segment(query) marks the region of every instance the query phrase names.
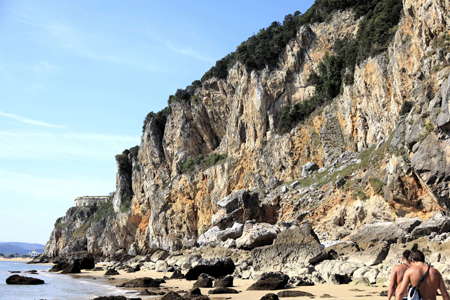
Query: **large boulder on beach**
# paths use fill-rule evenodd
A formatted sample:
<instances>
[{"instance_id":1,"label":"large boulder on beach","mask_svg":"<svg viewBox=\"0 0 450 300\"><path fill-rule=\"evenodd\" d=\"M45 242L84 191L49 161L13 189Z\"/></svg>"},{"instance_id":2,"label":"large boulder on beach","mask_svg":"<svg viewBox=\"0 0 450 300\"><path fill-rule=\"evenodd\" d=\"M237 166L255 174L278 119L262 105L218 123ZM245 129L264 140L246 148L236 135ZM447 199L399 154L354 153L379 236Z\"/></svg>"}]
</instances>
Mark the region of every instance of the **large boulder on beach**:
<instances>
[{"instance_id":1,"label":"large boulder on beach","mask_svg":"<svg viewBox=\"0 0 450 300\"><path fill-rule=\"evenodd\" d=\"M177 293L172 291L168 292L167 294L160 298L160 300L184 300L184 298Z\"/></svg>"},{"instance_id":2,"label":"large boulder on beach","mask_svg":"<svg viewBox=\"0 0 450 300\"><path fill-rule=\"evenodd\" d=\"M141 277L143 278L138 278L125 282L118 286L119 287L134 288L141 288L156 287L160 287L161 283L165 283L165 279L155 279L148 277Z\"/></svg>"},{"instance_id":3,"label":"large boulder on beach","mask_svg":"<svg viewBox=\"0 0 450 300\"><path fill-rule=\"evenodd\" d=\"M280 272L271 272L267 273L263 273L259 279L253 284L247 289L249 290L276 290L285 288L289 281L289 276L286 275Z\"/></svg>"},{"instance_id":4,"label":"large boulder on beach","mask_svg":"<svg viewBox=\"0 0 450 300\"><path fill-rule=\"evenodd\" d=\"M288 290L286 291L281 291L277 293L278 297L282 298L289 297L304 297L312 298L316 297L312 294L307 292L301 291L292 291Z\"/></svg>"},{"instance_id":5,"label":"large boulder on beach","mask_svg":"<svg viewBox=\"0 0 450 300\"><path fill-rule=\"evenodd\" d=\"M268 293L270 294L267 294L260 298L260 300L279 300L279 299L278 295L272 293Z\"/></svg>"},{"instance_id":6,"label":"large boulder on beach","mask_svg":"<svg viewBox=\"0 0 450 300\"><path fill-rule=\"evenodd\" d=\"M233 286L233 282L234 280L233 276L229 275L222 278L221 278L214 280L214 282L213 286L216 287L231 287Z\"/></svg>"},{"instance_id":7,"label":"large boulder on beach","mask_svg":"<svg viewBox=\"0 0 450 300\"><path fill-rule=\"evenodd\" d=\"M112 268L110 268L105 272L104 276L110 276L119 275L119 273L116 269Z\"/></svg>"},{"instance_id":8,"label":"large boulder on beach","mask_svg":"<svg viewBox=\"0 0 450 300\"><path fill-rule=\"evenodd\" d=\"M208 274L203 273L199 275L197 281L193 284L193 288L211 288L213 285L213 278L208 275Z\"/></svg>"},{"instance_id":9,"label":"large boulder on beach","mask_svg":"<svg viewBox=\"0 0 450 300\"><path fill-rule=\"evenodd\" d=\"M383 262L387 256L390 248L390 244L386 242L381 242L369 248L364 251L360 251L353 254L349 255L348 260L349 262L353 262L366 265L367 266L372 266L377 265Z\"/></svg>"},{"instance_id":10,"label":"large boulder on beach","mask_svg":"<svg viewBox=\"0 0 450 300\"><path fill-rule=\"evenodd\" d=\"M322 247L317 236L310 225L306 223L298 226L293 226L279 233L272 245L253 249L251 253L253 260L253 264L258 267L261 271L283 270L284 273L292 274L296 274L299 268L303 268L305 264L313 261L316 262L316 257L328 257L323 254Z\"/></svg>"},{"instance_id":11,"label":"large boulder on beach","mask_svg":"<svg viewBox=\"0 0 450 300\"><path fill-rule=\"evenodd\" d=\"M186 280L197 280L200 274L204 273L209 275L215 278L219 278L233 273L235 269L235 264L231 258L217 258L219 259L206 260L202 260L195 266L189 269L185 276Z\"/></svg>"},{"instance_id":12,"label":"large boulder on beach","mask_svg":"<svg viewBox=\"0 0 450 300\"><path fill-rule=\"evenodd\" d=\"M141 298L128 298L124 296L103 296L99 297L93 298L93 300L141 300Z\"/></svg>"},{"instance_id":13,"label":"large boulder on beach","mask_svg":"<svg viewBox=\"0 0 450 300\"><path fill-rule=\"evenodd\" d=\"M12 275L6 279L6 284L15 285L38 285L46 283L42 280L37 278L23 276L17 275Z\"/></svg>"},{"instance_id":14,"label":"large boulder on beach","mask_svg":"<svg viewBox=\"0 0 450 300\"><path fill-rule=\"evenodd\" d=\"M213 289L212 289L208 291L208 294L236 294L240 292L236 290L228 287L218 287Z\"/></svg>"},{"instance_id":15,"label":"large boulder on beach","mask_svg":"<svg viewBox=\"0 0 450 300\"><path fill-rule=\"evenodd\" d=\"M74 274L81 273L81 271L80 260L75 260L67 264L65 268L63 269L61 273L64 274Z\"/></svg>"},{"instance_id":16,"label":"large boulder on beach","mask_svg":"<svg viewBox=\"0 0 450 300\"><path fill-rule=\"evenodd\" d=\"M251 221L247 221L244 226L243 232L241 237L236 240L236 247L240 249L250 250L259 247L272 244L279 232L279 228L277 226L266 223L255 223Z\"/></svg>"}]
</instances>

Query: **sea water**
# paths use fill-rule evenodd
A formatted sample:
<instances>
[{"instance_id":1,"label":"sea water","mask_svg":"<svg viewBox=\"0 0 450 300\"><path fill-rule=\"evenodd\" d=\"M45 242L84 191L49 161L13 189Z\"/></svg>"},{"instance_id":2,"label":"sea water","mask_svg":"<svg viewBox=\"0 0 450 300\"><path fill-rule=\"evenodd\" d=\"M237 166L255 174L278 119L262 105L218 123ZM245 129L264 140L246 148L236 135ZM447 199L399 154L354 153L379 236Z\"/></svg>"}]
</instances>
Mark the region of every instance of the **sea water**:
<instances>
[{"instance_id":1,"label":"sea water","mask_svg":"<svg viewBox=\"0 0 450 300\"><path fill-rule=\"evenodd\" d=\"M86 300L94 298L95 296L118 295L125 295L125 291L103 283L79 278L76 279L68 275L56 274L48 272L49 266L43 265L27 264L19 262L8 262L0 261L0 300L39 300L43 299L50 300ZM9 271L22 271L19 275L37 278L44 280L46 284L40 285L6 285L5 279L12 275ZM37 270L38 274L34 274L22 273L28 270Z\"/></svg>"}]
</instances>

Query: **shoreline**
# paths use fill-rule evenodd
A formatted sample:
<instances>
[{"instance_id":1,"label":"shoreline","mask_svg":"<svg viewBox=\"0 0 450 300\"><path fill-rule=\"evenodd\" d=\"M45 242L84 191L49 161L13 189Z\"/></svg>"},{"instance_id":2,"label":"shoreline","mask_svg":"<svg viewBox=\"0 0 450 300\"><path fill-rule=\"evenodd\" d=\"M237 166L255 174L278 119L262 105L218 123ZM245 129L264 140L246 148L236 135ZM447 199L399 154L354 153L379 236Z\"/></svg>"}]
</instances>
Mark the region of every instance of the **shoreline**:
<instances>
[{"instance_id":1,"label":"shoreline","mask_svg":"<svg viewBox=\"0 0 450 300\"><path fill-rule=\"evenodd\" d=\"M340 300L355 300L364 298L367 299L385 299L385 296L380 296L380 292L388 290L385 286L369 286L362 284L345 284L341 285L333 284L323 284L312 286L305 286L269 291L271 290L257 291L258 290L247 291L248 287L256 281L248 279L235 279L233 288L241 292L237 294L221 294L211 295L207 292L213 288L201 288L202 295L208 295L211 299L250 300L258 300L263 296L269 293L277 293L283 291L300 291L312 294L316 298L330 298ZM128 280L144 277L158 278L169 277L173 273L167 272L159 272L147 270L131 273L127 273L119 271L120 275L108 276L104 276L105 271L90 271L86 270L79 274L72 274L73 279L83 279L101 282L108 285L116 286ZM169 279L158 288L146 288L151 291L165 291L163 292L173 291L181 293L183 291L189 291L195 281L190 281L183 279ZM133 294L143 291L145 288L120 288L126 291L131 292L123 295L129 297ZM156 296L149 296L139 295L143 300L150 299L157 299ZM311 299L311 296L303 296L301 297L289 297L289 299Z\"/></svg>"}]
</instances>

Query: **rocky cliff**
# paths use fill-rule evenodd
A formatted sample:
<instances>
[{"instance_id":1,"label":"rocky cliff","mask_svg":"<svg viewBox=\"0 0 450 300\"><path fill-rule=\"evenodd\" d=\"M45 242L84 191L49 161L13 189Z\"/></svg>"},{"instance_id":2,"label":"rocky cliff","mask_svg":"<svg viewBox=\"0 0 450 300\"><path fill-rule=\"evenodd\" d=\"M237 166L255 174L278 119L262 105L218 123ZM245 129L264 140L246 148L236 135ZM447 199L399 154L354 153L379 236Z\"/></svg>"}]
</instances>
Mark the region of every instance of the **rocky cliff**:
<instances>
[{"instance_id":1,"label":"rocky cliff","mask_svg":"<svg viewBox=\"0 0 450 300\"><path fill-rule=\"evenodd\" d=\"M381 221L393 221L401 217L428 218L437 211L447 211L450 207L450 101L449 2L444 0L398 0L401 6L399 22L389 29L391 36L384 46L385 50L374 53L355 63L354 68L342 68L337 94L315 106L299 118L298 107L305 107L320 93L324 84L311 79L327 75L330 57L337 53L337 43L360 38L364 19L353 7L334 11L324 19L299 26L294 37L283 48L274 66L254 69L237 60L229 67L225 76L208 76L170 97L168 108L158 113L150 113L145 121L140 145L117 155L116 189L112 202L93 207L76 207L69 209L65 217L58 219L46 248L46 254L53 257L83 250L109 257L122 253L133 255L150 253L154 249L177 250L198 245L208 232L229 230L237 238L241 229L232 226L251 220L269 225L309 221L322 240L344 239L366 224Z\"/></svg>"}]
</instances>

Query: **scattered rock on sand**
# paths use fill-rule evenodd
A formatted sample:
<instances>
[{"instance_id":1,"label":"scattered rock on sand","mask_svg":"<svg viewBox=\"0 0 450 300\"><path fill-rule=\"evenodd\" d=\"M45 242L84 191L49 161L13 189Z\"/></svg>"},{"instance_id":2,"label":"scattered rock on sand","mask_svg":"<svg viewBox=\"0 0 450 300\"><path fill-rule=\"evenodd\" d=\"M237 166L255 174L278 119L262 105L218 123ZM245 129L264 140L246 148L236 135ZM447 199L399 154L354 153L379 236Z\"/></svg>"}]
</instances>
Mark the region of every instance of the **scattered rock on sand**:
<instances>
[{"instance_id":1,"label":"scattered rock on sand","mask_svg":"<svg viewBox=\"0 0 450 300\"><path fill-rule=\"evenodd\" d=\"M302 291L292 291L286 290L288 291L282 291L277 293L278 297L282 298L285 297L314 297L314 295L310 293Z\"/></svg>"},{"instance_id":2,"label":"scattered rock on sand","mask_svg":"<svg viewBox=\"0 0 450 300\"><path fill-rule=\"evenodd\" d=\"M200 274L204 273L209 275L215 278L219 278L233 273L235 269L235 264L231 258L222 258L218 259L208 260L203 260L198 264L194 267L190 268L185 276L187 280L197 280Z\"/></svg>"},{"instance_id":3,"label":"scattered rock on sand","mask_svg":"<svg viewBox=\"0 0 450 300\"><path fill-rule=\"evenodd\" d=\"M261 298L259 299L261 300L279 300L279 298L276 294L270 293L265 295Z\"/></svg>"},{"instance_id":4,"label":"scattered rock on sand","mask_svg":"<svg viewBox=\"0 0 450 300\"><path fill-rule=\"evenodd\" d=\"M219 287L208 291L208 294L236 294L240 292L236 290L231 288L225 287Z\"/></svg>"},{"instance_id":5,"label":"scattered rock on sand","mask_svg":"<svg viewBox=\"0 0 450 300\"><path fill-rule=\"evenodd\" d=\"M233 276L229 275L228 276L214 280L214 287L232 287L233 285L233 280L234 280Z\"/></svg>"},{"instance_id":6,"label":"scattered rock on sand","mask_svg":"<svg viewBox=\"0 0 450 300\"><path fill-rule=\"evenodd\" d=\"M167 293L167 294L160 298L160 300L184 300L184 298L177 293L172 291L170 292Z\"/></svg>"},{"instance_id":7,"label":"scattered rock on sand","mask_svg":"<svg viewBox=\"0 0 450 300\"><path fill-rule=\"evenodd\" d=\"M197 280L193 285L193 288L211 288L213 284L213 278L212 278L207 274L204 273L200 274Z\"/></svg>"},{"instance_id":8,"label":"scattered rock on sand","mask_svg":"<svg viewBox=\"0 0 450 300\"><path fill-rule=\"evenodd\" d=\"M17 275L12 275L6 279L6 284L17 285L38 285L46 283L42 280L37 278L28 277Z\"/></svg>"},{"instance_id":9,"label":"scattered rock on sand","mask_svg":"<svg viewBox=\"0 0 450 300\"><path fill-rule=\"evenodd\" d=\"M119 275L119 273L116 269L112 268L111 268L107 270L104 275L107 276Z\"/></svg>"},{"instance_id":10,"label":"scattered rock on sand","mask_svg":"<svg viewBox=\"0 0 450 300\"><path fill-rule=\"evenodd\" d=\"M250 290L274 290L281 289L285 288L289 280L289 276L286 275L282 273L276 272L268 272L270 273L266 273L262 274L260 278L253 284L247 289Z\"/></svg>"},{"instance_id":11,"label":"scattered rock on sand","mask_svg":"<svg viewBox=\"0 0 450 300\"><path fill-rule=\"evenodd\" d=\"M181 271L182 270L176 269L175 269L170 278L171 279L183 279L185 277Z\"/></svg>"},{"instance_id":12,"label":"scattered rock on sand","mask_svg":"<svg viewBox=\"0 0 450 300\"><path fill-rule=\"evenodd\" d=\"M153 287L160 287L161 284L165 282L165 280L161 279L155 279L148 277L142 277L144 278L139 278L131 280L128 281L118 286L119 287L135 288L139 288L144 287L142 288Z\"/></svg>"}]
</instances>

